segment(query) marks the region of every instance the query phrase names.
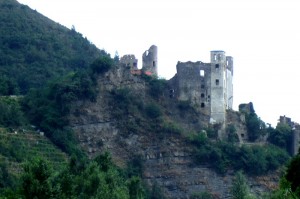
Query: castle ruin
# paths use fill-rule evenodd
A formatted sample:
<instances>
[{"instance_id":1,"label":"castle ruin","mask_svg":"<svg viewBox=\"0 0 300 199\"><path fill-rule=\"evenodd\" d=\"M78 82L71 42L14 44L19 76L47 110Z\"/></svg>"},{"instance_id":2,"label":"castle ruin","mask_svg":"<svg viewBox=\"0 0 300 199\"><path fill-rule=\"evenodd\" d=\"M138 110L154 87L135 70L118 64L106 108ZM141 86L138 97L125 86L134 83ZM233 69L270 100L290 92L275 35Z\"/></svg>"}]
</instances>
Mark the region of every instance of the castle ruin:
<instances>
[{"instance_id":1,"label":"castle ruin","mask_svg":"<svg viewBox=\"0 0 300 199\"><path fill-rule=\"evenodd\" d=\"M225 56L225 51L211 51L211 63L204 63L200 61L194 62L178 62L176 67L177 69L177 73L170 81L174 87L175 94L180 101L190 101L194 106L199 107L202 112L210 116L210 123L220 123L225 124L226 120L226 109L232 109L233 103L233 58L229 56Z\"/></svg>"},{"instance_id":2,"label":"castle ruin","mask_svg":"<svg viewBox=\"0 0 300 199\"><path fill-rule=\"evenodd\" d=\"M138 69L138 59L136 59L135 55L129 54L131 55L125 55L120 59L120 63L124 65L129 68L132 74L139 75L143 73L147 75L153 76L157 76L157 46L153 45L149 48L149 49L144 52L142 58L142 70Z\"/></svg>"},{"instance_id":3,"label":"castle ruin","mask_svg":"<svg viewBox=\"0 0 300 199\"><path fill-rule=\"evenodd\" d=\"M233 58L229 56L225 56L225 51L211 51L211 63L204 63L200 61L194 62L178 62L176 67L177 73L169 82L172 87L170 91L171 96L181 101L188 101L193 105L198 108L204 113L210 116L210 123L218 123L225 124L226 120L226 109L232 109L233 103ZM141 71L138 68L138 61L134 55L124 55L119 61L130 69L132 74L139 75L143 73L149 75L157 75L157 47L153 44L148 50L143 53L142 61L143 63Z\"/></svg>"}]
</instances>

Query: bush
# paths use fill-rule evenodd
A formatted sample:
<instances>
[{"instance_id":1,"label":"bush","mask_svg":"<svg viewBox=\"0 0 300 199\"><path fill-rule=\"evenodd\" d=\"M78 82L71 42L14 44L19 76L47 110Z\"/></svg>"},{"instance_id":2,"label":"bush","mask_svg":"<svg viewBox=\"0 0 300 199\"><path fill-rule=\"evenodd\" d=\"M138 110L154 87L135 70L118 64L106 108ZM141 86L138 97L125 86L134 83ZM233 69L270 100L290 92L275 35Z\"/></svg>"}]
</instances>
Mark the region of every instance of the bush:
<instances>
[{"instance_id":1,"label":"bush","mask_svg":"<svg viewBox=\"0 0 300 199\"><path fill-rule=\"evenodd\" d=\"M0 126L9 127L18 127L23 125L24 123L25 125L25 118L20 106L19 101L20 100L16 98L4 97L0 97Z\"/></svg>"},{"instance_id":2,"label":"bush","mask_svg":"<svg viewBox=\"0 0 300 199\"><path fill-rule=\"evenodd\" d=\"M191 195L190 199L214 199L213 195L209 192L205 191L204 192L200 192L194 193Z\"/></svg>"},{"instance_id":3,"label":"bush","mask_svg":"<svg viewBox=\"0 0 300 199\"><path fill-rule=\"evenodd\" d=\"M114 62L113 59L112 59L108 56L101 56L101 57L97 59L92 63L90 67L91 67L93 73L100 74L107 72L108 70L112 68Z\"/></svg>"},{"instance_id":4,"label":"bush","mask_svg":"<svg viewBox=\"0 0 300 199\"><path fill-rule=\"evenodd\" d=\"M146 105L145 109L146 115L150 118L154 119L160 117L162 114L160 107L154 103L153 103Z\"/></svg>"},{"instance_id":5,"label":"bush","mask_svg":"<svg viewBox=\"0 0 300 199\"><path fill-rule=\"evenodd\" d=\"M268 128L269 138L268 136L268 141L273 144L286 150L289 151L288 145L289 147L290 143L289 143L292 137L292 131L291 127L286 124L278 124L276 127L276 129L270 128Z\"/></svg>"},{"instance_id":6,"label":"bush","mask_svg":"<svg viewBox=\"0 0 300 199\"><path fill-rule=\"evenodd\" d=\"M163 122L161 127L161 131L162 133L171 134L180 134L182 133L182 129L177 125L171 122Z\"/></svg>"},{"instance_id":7,"label":"bush","mask_svg":"<svg viewBox=\"0 0 300 199\"><path fill-rule=\"evenodd\" d=\"M236 129L234 125L233 124L229 124L226 129L226 131L228 135L228 142L233 142L231 143L238 142L239 142L239 138L237 132L236 134Z\"/></svg>"},{"instance_id":8,"label":"bush","mask_svg":"<svg viewBox=\"0 0 300 199\"><path fill-rule=\"evenodd\" d=\"M207 163L213 167L217 172L221 173L225 173L228 169L241 170L248 174L253 175L261 175L266 173L271 170L275 170L281 165L287 162L289 158L288 154L283 150L277 147L271 145L261 146L248 146L244 145L241 147L228 142L212 142L208 140L205 142L200 142L195 139L193 143L198 147L195 153L195 157L198 162L202 164Z\"/></svg>"},{"instance_id":9,"label":"bush","mask_svg":"<svg viewBox=\"0 0 300 199\"><path fill-rule=\"evenodd\" d=\"M149 83L150 91L149 91L151 96L157 99L161 96L162 96L164 92L167 87L167 80L163 79L158 79L154 77L153 77L143 74L142 77L145 81Z\"/></svg>"}]
</instances>

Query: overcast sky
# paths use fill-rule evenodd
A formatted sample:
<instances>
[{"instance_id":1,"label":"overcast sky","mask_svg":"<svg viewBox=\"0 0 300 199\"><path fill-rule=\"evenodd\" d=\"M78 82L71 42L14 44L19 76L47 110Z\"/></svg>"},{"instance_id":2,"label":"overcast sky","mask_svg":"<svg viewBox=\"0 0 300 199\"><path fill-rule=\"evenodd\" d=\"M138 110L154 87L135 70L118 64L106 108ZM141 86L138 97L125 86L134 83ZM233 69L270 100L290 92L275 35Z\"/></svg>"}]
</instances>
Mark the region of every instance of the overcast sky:
<instances>
[{"instance_id":1,"label":"overcast sky","mask_svg":"<svg viewBox=\"0 0 300 199\"><path fill-rule=\"evenodd\" d=\"M174 76L176 72L176 61L201 61L210 63L210 50L224 50L228 56L234 56L234 109L237 110L240 103L253 102L256 112L262 120L275 125L280 115L285 115L300 123L300 94L299 90L300 82L300 8L298 0L150 0L32 0L17 0L21 3L25 4L53 20L69 28L74 25L76 30L81 33L100 49L104 49L113 56L117 50L119 55L130 54L135 54L141 64L142 53L154 43L158 48L158 68L159 76L168 79Z\"/></svg>"}]
</instances>

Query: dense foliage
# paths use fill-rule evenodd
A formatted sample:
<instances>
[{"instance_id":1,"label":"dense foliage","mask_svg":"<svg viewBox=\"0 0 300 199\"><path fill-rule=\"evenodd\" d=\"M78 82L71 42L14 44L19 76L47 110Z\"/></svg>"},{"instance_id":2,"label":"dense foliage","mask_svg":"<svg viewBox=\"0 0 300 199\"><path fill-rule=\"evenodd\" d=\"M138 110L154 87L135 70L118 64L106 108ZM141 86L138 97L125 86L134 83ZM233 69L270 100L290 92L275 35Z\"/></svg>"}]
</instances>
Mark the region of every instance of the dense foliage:
<instances>
[{"instance_id":1,"label":"dense foliage","mask_svg":"<svg viewBox=\"0 0 300 199\"><path fill-rule=\"evenodd\" d=\"M0 95L10 95L19 93L24 94L31 88L40 88L50 79L61 76L73 71L88 67L92 62L104 52L98 49L73 28L71 30L58 24L43 16L37 12L24 5L19 4L16 0L1 0L0 3L0 89Z\"/></svg>"},{"instance_id":2,"label":"dense foliage","mask_svg":"<svg viewBox=\"0 0 300 199\"><path fill-rule=\"evenodd\" d=\"M299 198L300 196L300 161L300 153L298 153L298 155L294 157L288 165L288 167L287 172L285 177L288 182L290 182L291 188L292 191L296 193Z\"/></svg>"},{"instance_id":3,"label":"dense foliage","mask_svg":"<svg viewBox=\"0 0 300 199\"><path fill-rule=\"evenodd\" d=\"M136 199L151 198L147 194L141 180L138 176L127 177L124 171L118 168L113 164L110 156L107 152L90 161L80 161L73 157L70 161L68 166L62 169L54 171L50 164L46 161L42 159L36 159L25 164L23 173L21 177L19 186L10 191L9 189L1 195L11 198L24 198L28 199L37 198L48 198L46 199L57 198L65 199L74 198L90 198L113 199Z\"/></svg>"},{"instance_id":4,"label":"dense foliage","mask_svg":"<svg viewBox=\"0 0 300 199\"><path fill-rule=\"evenodd\" d=\"M242 172L240 171L238 171L235 175L233 181L232 186L231 184L230 192L232 196L232 199L256 199L256 197L250 193L250 188L247 182L246 178Z\"/></svg>"},{"instance_id":5,"label":"dense foliage","mask_svg":"<svg viewBox=\"0 0 300 199\"><path fill-rule=\"evenodd\" d=\"M271 128L268 128L269 138L268 136L268 141L273 144L286 150L289 151L290 149L289 147L291 143L292 133L293 132L291 127L286 124L282 124L278 123L275 129Z\"/></svg>"},{"instance_id":6,"label":"dense foliage","mask_svg":"<svg viewBox=\"0 0 300 199\"><path fill-rule=\"evenodd\" d=\"M266 134L266 127L263 121L259 118L255 112L249 112L251 113L246 113L246 126L247 128L249 141L255 142L253 141L255 141L260 137Z\"/></svg>"},{"instance_id":7,"label":"dense foliage","mask_svg":"<svg viewBox=\"0 0 300 199\"><path fill-rule=\"evenodd\" d=\"M71 130L66 128L68 124L68 116L72 102L80 100L89 100L94 101L96 98L95 86L96 82L92 68L95 64L100 68L103 64L106 67L111 67L113 63L111 60L108 64L107 60L112 59L107 56L100 56L87 70L83 70L76 72L72 72L65 76L51 82L42 89L32 90L23 98L23 108L28 120L45 132L46 136L50 138L54 143L62 149L70 154L77 152L75 139Z\"/></svg>"},{"instance_id":8,"label":"dense foliage","mask_svg":"<svg viewBox=\"0 0 300 199\"><path fill-rule=\"evenodd\" d=\"M255 145L251 146L243 145L241 147L235 144L228 142L221 141L213 142L209 140L204 133L199 133L199 134L191 138L192 143L193 143L197 146L196 157L197 161L202 164L208 164L220 173L224 173L230 169L241 170L245 173L249 175L259 175L267 173L269 171L277 169L277 168L288 161L289 157L286 151L279 148L271 145L261 146Z\"/></svg>"},{"instance_id":9,"label":"dense foliage","mask_svg":"<svg viewBox=\"0 0 300 199\"><path fill-rule=\"evenodd\" d=\"M26 120L21 109L19 102L20 99L16 97L0 97L0 128L1 126L6 127L17 127L22 126L25 122Z\"/></svg>"}]
</instances>

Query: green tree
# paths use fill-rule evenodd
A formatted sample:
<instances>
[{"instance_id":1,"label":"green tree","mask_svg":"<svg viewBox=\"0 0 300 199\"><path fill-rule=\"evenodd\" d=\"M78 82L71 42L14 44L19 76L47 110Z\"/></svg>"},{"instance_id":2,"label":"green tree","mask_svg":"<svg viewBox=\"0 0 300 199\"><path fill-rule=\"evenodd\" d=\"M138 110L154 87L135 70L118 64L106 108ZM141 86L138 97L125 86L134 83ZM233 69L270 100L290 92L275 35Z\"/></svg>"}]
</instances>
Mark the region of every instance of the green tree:
<instances>
[{"instance_id":1,"label":"green tree","mask_svg":"<svg viewBox=\"0 0 300 199\"><path fill-rule=\"evenodd\" d=\"M246 125L248 133L248 136L250 141L254 141L260 137L262 134L263 136L265 132L264 131L265 126L263 122L259 119L255 112L251 112L251 113L246 114Z\"/></svg>"},{"instance_id":2,"label":"green tree","mask_svg":"<svg viewBox=\"0 0 300 199\"><path fill-rule=\"evenodd\" d=\"M233 199L246 199L249 194L249 188L246 182L246 178L245 177L241 171L240 171L236 173L233 180L230 192L231 192L232 196Z\"/></svg>"},{"instance_id":3,"label":"green tree","mask_svg":"<svg viewBox=\"0 0 300 199\"><path fill-rule=\"evenodd\" d=\"M236 129L234 125L233 124L229 124L226 129L226 131L228 135L228 142L234 143L235 142L239 142L239 138L237 132L236 134Z\"/></svg>"},{"instance_id":4,"label":"green tree","mask_svg":"<svg viewBox=\"0 0 300 199\"><path fill-rule=\"evenodd\" d=\"M290 182L292 191L296 193L299 198L300 196L300 153L298 153L291 161L288 166L287 172L285 177L286 179L286 180Z\"/></svg>"},{"instance_id":5,"label":"green tree","mask_svg":"<svg viewBox=\"0 0 300 199\"><path fill-rule=\"evenodd\" d=\"M27 163L24 167L24 173L22 176L22 194L23 192L25 198L32 199L32 198L43 199L52 198L54 195L54 191L51 182L51 178L52 170L48 163L45 161L41 159L37 159L35 160Z\"/></svg>"},{"instance_id":6,"label":"green tree","mask_svg":"<svg viewBox=\"0 0 300 199\"><path fill-rule=\"evenodd\" d=\"M90 67L91 67L93 73L100 74L106 72L110 69L112 68L113 64L113 59L112 59L108 56L101 56L101 57L97 59L92 63Z\"/></svg>"},{"instance_id":7,"label":"green tree","mask_svg":"<svg viewBox=\"0 0 300 199\"><path fill-rule=\"evenodd\" d=\"M131 178L127 181L127 186L129 190L130 199L144 199L145 197L145 192L140 178L136 176L135 176Z\"/></svg>"},{"instance_id":8,"label":"green tree","mask_svg":"<svg viewBox=\"0 0 300 199\"><path fill-rule=\"evenodd\" d=\"M268 141L275 145L287 150L288 151L289 142L291 138L292 134L292 130L290 126L286 124L277 123L276 129L268 129L269 134Z\"/></svg>"}]
</instances>

